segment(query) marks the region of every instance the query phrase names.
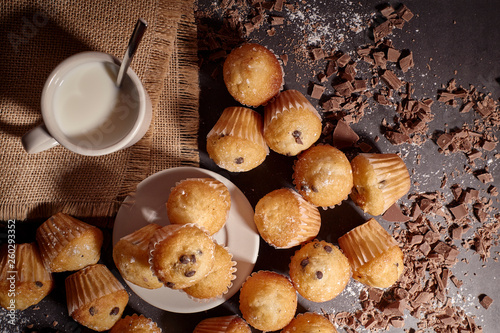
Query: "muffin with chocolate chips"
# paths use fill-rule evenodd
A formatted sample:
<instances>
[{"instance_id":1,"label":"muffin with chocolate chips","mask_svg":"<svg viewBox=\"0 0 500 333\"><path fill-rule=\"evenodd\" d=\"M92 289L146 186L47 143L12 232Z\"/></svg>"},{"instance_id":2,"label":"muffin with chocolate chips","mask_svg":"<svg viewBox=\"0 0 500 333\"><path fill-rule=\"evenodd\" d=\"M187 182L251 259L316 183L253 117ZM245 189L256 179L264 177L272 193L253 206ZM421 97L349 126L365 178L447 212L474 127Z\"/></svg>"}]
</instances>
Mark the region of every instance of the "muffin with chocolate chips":
<instances>
[{"instance_id":1,"label":"muffin with chocolate chips","mask_svg":"<svg viewBox=\"0 0 500 333\"><path fill-rule=\"evenodd\" d=\"M206 229L212 235L219 231L225 225L231 205L231 196L226 186L218 180L211 178L188 178L179 182L171 191L166 204L168 217L171 224L183 224L194 223Z\"/></svg>"},{"instance_id":2,"label":"muffin with chocolate chips","mask_svg":"<svg viewBox=\"0 0 500 333\"><path fill-rule=\"evenodd\" d=\"M245 281L240 290L239 307L243 317L252 327L264 331L274 331L279 330L286 326L294 317L297 309L297 296L296 291L293 285L287 277L279 273L268 271L259 271L254 273Z\"/></svg>"},{"instance_id":3,"label":"muffin with chocolate chips","mask_svg":"<svg viewBox=\"0 0 500 333\"><path fill-rule=\"evenodd\" d=\"M231 316L214 317L205 319L200 322L194 329L193 333L251 333L251 328L242 318L237 315L229 315Z\"/></svg>"},{"instance_id":4,"label":"muffin with chocolate chips","mask_svg":"<svg viewBox=\"0 0 500 333\"><path fill-rule=\"evenodd\" d=\"M96 331L102 331L109 330L120 319L129 299L128 293L107 267L101 264L87 266L87 267L67 277L65 281L67 304L69 315L75 320L84 326Z\"/></svg>"},{"instance_id":5,"label":"muffin with chocolate chips","mask_svg":"<svg viewBox=\"0 0 500 333\"><path fill-rule=\"evenodd\" d=\"M27 243L23 244L16 244L14 254L6 244L0 248L0 306L9 309L23 310L39 302L50 293L54 286L54 282L51 273L47 271L43 263L36 243ZM15 262L11 259L15 257ZM11 287L15 283L15 288ZM12 273L17 271L17 274Z\"/></svg>"},{"instance_id":6,"label":"muffin with chocolate chips","mask_svg":"<svg viewBox=\"0 0 500 333\"><path fill-rule=\"evenodd\" d=\"M227 293L229 289L232 285L232 281L236 278L235 271L236 273L236 262L232 260L233 256L223 245L216 244L214 255L214 265L210 273L204 278L201 281L190 287L183 289L187 294L196 299L203 299L205 300L220 297Z\"/></svg>"},{"instance_id":7,"label":"muffin with chocolate chips","mask_svg":"<svg viewBox=\"0 0 500 333\"><path fill-rule=\"evenodd\" d=\"M354 186L350 197L355 203L367 213L375 216L382 214L392 205L409 191L411 185L409 173L403 160L397 154L384 154L362 153L355 157L351 162L353 173L353 180Z\"/></svg>"},{"instance_id":8,"label":"muffin with chocolate chips","mask_svg":"<svg viewBox=\"0 0 500 333\"><path fill-rule=\"evenodd\" d=\"M255 107L266 104L271 99L280 91L283 85L283 72L280 64L276 56L264 46L254 43L246 43L232 50L226 59L223 66L223 79L228 90L235 100L244 105Z\"/></svg>"},{"instance_id":9,"label":"muffin with chocolate chips","mask_svg":"<svg viewBox=\"0 0 500 333\"><path fill-rule=\"evenodd\" d=\"M323 315L317 313L309 312L305 312L297 315L280 333L338 333L333 323L329 320Z\"/></svg>"},{"instance_id":10,"label":"muffin with chocolate chips","mask_svg":"<svg viewBox=\"0 0 500 333\"><path fill-rule=\"evenodd\" d=\"M295 287L301 296L313 302L323 302L328 301L334 298L344 290L351 276L351 271L348 260L337 247L325 241L315 240L306 244L293 255L289 266L290 272L290 277Z\"/></svg>"},{"instance_id":11,"label":"muffin with chocolate chips","mask_svg":"<svg viewBox=\"0 0 500 333\"><path fill-rule=\"evenodd\" d=\"M192 223L184 225L168 225L156 231L153 236L149 244L150 260L149 258L150 266L155 276L166 286L173 289L181 289L189 287L199 282L209 274L213 268L214 262L215 243L208 233Z\"/></svg>"},{"instance_id":12,"label":"muffin with chocolate chips","mask_svg":"<svg viewBox=\"0 0 500 333\"><path fill-rule=\"evenodd\" d=\"M158 224L151 223L120 239L113 247L113 260L121 275L126 280L144 288L151 289L156 289L164 286L153 273L150 268L148 246L151 238L155 231L161 228Z\"/></svg>"},{"instance_id":13,"label":"muffin with chocolate chips","mask_svg":"<svg viewBox=\"0 0 500 333\"><path fill-rule=\"evenodd\" d=\"M352 268L353 272L353 278L362 283L371 287L382 288L387 288L394 284L404 271L404 255L397 242L374 218L355 228L338 239L339 245L347 257Z\"/></svg>"},{"instance_id":14,"label":"muffin with chocolate chips","mask_svg":"<svg viewBox=\"0 0 500 333\"><path fill-rule=\"evenodd\" d=\"M229 107L224 110L216 123L207 136L207 151L211 159L220 167L229 171L236 172L248 171L257 167L264 161L269 152L269 150L262 133L263 128L262 117L256 111L243 107Z\"/></svg>"},{"instance_id":15,"label":"muffin with chocolate chips","mask_svg":"<svg viewBox=\"0 0 500 333\"><path fill-rule=\"evenodd\" d=\"M351 166L349 161L343 152L333 146L324 144L314 146L299 154L298 158L294 165L293 182L298 192L308 201L314 205L324 207L332 207L340 203L348 197L353 185L353 178Z\"/></svg>"},{"instance_id":16,"label":"muffin with chocolate chips","mask_svg":"<svg viewBox=\"0 0 500 333\"><path fill-rule=\"evenodd\" d=\"M109 333L162 333L162 331L153 320L142 315L132 314L134 315L124 317L117 322L112 328Z\"/></svg>"},{"instance_id":17,"label":"muffin with chocolate chips","mask_svg":"<svg viewBox=\"0 0 500 333\"><path fill-rule=\"evenodd\" d=\"M321 116L303 94L295 90L287 90L280 93L273 101L266 105L264 119L264 137L269 147L277 153L289 156L294 156L313 145L320 137L322 130Z\"/></svg>"},{"instance_id":18,"label":"muffin with chocolate chips","mask_svg":"<svg viewBox=\"0 0 500 333\"><path fill-rule=\"evenodd\" d=\"M267 243L277 248L290 248L313 239L317 236L321 226L321 217L318 208L308 202L299 194L295 190L288 188L281 188L273 191L267 194L259 200L255 208L254 221L261 236Z\"/></svg>"},{"instance_id":19,"label":"muffin with chocolate chips","mask_svg":"<svg viewBox=\"0 0 500 333\"><path fill-rule=\"evenodd\" d=\"M51 217L38 228L36 232L36 239L39 246L41 255L45 265L52 272L76 271L92 264L96 264L100 258L101 248L103 241L103 235L101 230L96 227L79 220L67 214L60 212Z\"/></svg>"}]
</instances>

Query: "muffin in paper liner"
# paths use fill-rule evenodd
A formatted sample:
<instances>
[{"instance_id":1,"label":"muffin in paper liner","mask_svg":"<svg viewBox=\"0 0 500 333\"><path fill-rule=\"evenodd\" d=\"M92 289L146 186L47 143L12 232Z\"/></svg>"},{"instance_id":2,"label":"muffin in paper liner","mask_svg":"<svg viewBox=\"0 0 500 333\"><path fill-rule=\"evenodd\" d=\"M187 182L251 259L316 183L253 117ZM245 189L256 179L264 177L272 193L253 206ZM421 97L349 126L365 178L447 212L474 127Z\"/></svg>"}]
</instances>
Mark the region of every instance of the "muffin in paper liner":
<instances>
[{"instance_id":1,"label":"muffin in paper liner","mask_svg":"<svg viewBox=\"0 0 500 333\"><path fill-rule=\"evenodd\" d=\"M295 190L288 188L283 188L272 191L259 200L255 208L254 221L261 236L266 242L276 248L290 248L315 238L319 232L321 225L321 217L317 207L308 202L299 194Z\"/></svg>"},{"instance_id":2,"label":"muffin in paper liner","mask_svg":"<svg viewBox=\"0 0 500 333\"><path fill-rule=\"evenodd\" d=\"M285 90L265 106L264 115L264 127L263 132L266 142L271 149L280 154L290 156L294 156L307 149L313 145L319 138L322 132L322 122L321 117L314 107L303 94L296 90Z\"/></svg>"},{"instance_id":3,"label":"muffin in paper liner","mask_svg":"<svg viewBox=\"0 0 500 333\"><path fill-rule=\"evenodd\" d=\"M0 306L9 309L23 310L40 302L46 296L50 293L54 286L54 282L51 273L49 273L43 263L36 243L25 243L23 244L4 244L0 249Z\"/></svg>"},{"instance_id":4,"label":"muffin in paper liner","mask_svg":"<svg viewBox=\"0 0 500 333\"><path fill-rule=\"evenodd\" d=\"M212 269L214 262L215 242L205 229L195 224L170 224L156 231L153 236L148 246L150 267L154 275L167 287L174 289L183 289L192 286L200 281L209 274Z\"/></svg>"},{"instance_id":5,"label":"muffin in paper liner","mask_svg":"<svg viewBox=\"0 0 500 333\"><path fill-rule=\"evenodd\" d=\"M232 316L227 316L208 318L201 321L195 328L193 333L251 333L251 328L242 318L237 315L230 315Z\"/></svg>"},{"instance_id":6,"label":"muffin in paper liner","mask_svg":"<svg viewBox=\"0 0 500 333\"><path fill-rule=\"evenodd\" d=\"M172 188L166 204L168 218L171 224L189 224L194 223L204 228L212 235L222 229L227 220L231 206L231 197L227 187L221 181L211 178L187 178L176 183L176 185Z\"/></svg>"},{"instance_id":7,"label":"muffin in paper liner","mask_svg":"<svg viewBox=\"0 0 500 333\"><path fill-rule=\"evenodd\" d=\"M122 285L109 270L105 265L99 264L95 264L87 267L67 277L65 281L67 304L69 314L75 320L81 324L91 329L98 331L102 331L109 330L120 318L128 302L129 298L128 294Z\"/></svg>"},{"instance_id":8,"label":"muffin in paper liner","mask_svg":"<svg viewBox=\"0 0 500 333\"><path fill-rule=\"evenodd\" d=\"M297 292L289 278L282 274L275 272L265 270L261 270L250 275L243 284L240 290L239 307L243 318L254 328L264 331L274 331L279 330L286 326L294 317L297 309Z\"/></svg>"},{"instance_id":9,"label":"muffin in paper liner","mask_svg":"<svg viewBox=\"0 0 500 333\"><path fill-rule=\"evenodd\" d=\"M211 159L220 167L233 172L239 172L248 171L260 165L265 159L269 153L269 149L262 134L263 126L261 115L255 111L244 107L227 107L223 112L215 125L207 135L207 151Z\"/></svg>"},{"instance_id":10,"label":"muffin in paper liner","mask_svg":"<svg viewBox=\"0 0 500 333\"><path fill-rule=\"evenodd\" d=\"M275 54L270 50L260 44L252 43L246 43L230 51L232 52L227 56L223 66L223 77L225 85L229 92L235 100L244 105L252 107L257 107L265 104L278 94L283 87L284 83L284 72L280 62Z\"/></svg>"},{"instance_id":11,"label":"muffin in paper liner","mask_svg":"<svg viewBox=\"0 0 500 333\"><path fill-rule=\"evenodd\" d=\"M351 268L348 259L337 247L330 243L325 241L315 240L305 244L298 250L294 254L290 259L289 270L290 279L301 296L310 301L317 302L324 302L332 300L344 290L350 280L351 274Z\"/></svg>"},{"instance_id":12,"label":"muffin in paper liner","mask_svg":"<svg viewBox=\"0 0 500 333\"><path fill-rule=\"evenodd\" d=\"M40 226L36 232L36 239L39 246L42 258L48 270L54 272L75 271L98 262L103 241L103 235L101 230L96 227L81 221L67 214L61 212L51 217Z\"/></svg>"},{"instance_id":13,"label":"muffin in paper liner","mask_svg":"<svg viewBox=\"0 0 500 333\"><path fill-rule=\"evenodd\" d=\"M363 224L350 231L338 239L339 245L348 259L353 271L353 278L366 285L379 288L387 288L394 284L403 272L404 268L403 260L404 255L397 242L373 217Z\"/></svg>"},{"instance_id":14,"label":"muffin in paper liner","mask_svg":"<svg viewBox=\"0 0 500 333\"><path fill-rule=\"evenodd\" d=\"M216 245L214 255L214 265L210 273L204 278L196 284L182 290L188 295L190 299L201 302L207 302L224 296L233 285L232 281L236 278L235 274L237 270L236 266L236 262L232 260L233 256L227 247L217 244Z\"/></svg>"},{"instance_id":15,"label":"muffin in paper liner","mask_svg":"<svg viewBox=\"0 0 500 333\"><path fill-rule=\"evenodd\" d=\"M323 315L317 313L311 312L305 312L297 315L280 333L296 333L303 332L326 333L338 333L334 325L328 318Z\"/></svg>"},{"instance_id":16,"label":"muffin in paper liner","mask_svg":"<svg viewBox=\"0 0 500 333\"><path fill-rule=\"evenodd\" d=\"M355 157L351 162L353 173L353 180L354 186L350 196L355 203L367 213L376 216L382 214L392 205L409 191L411 184L409 173L403 160L396 154L385 154L363 153Z\"/></svg>"},{"instance_id":17,"label":"muffin in paper liner","mask_svg":"<svg viewBox=\"0 0 500 333\"><path fill-rule=\"evenodd\" d=\"M162 333L162 329L158 327L156 323L152 320L142 315L133 314L133 315L122 318L116 322L109 332L110 333Z\"/></svg>"},{"instance_id":18,"label":"muffin in paper liner","mask_svg":"<svg viewBox=\"0 0 500 333\"><path fill-rule=\"evenodd\" d=\"M300 153L294 163L293 170L293 182L297 190L306 200L314 205L325 209L334 207L348 197L353 185L353 178L351 165L345 154L337 148L327 144L318 144Z\"/></svg>"},{"instance_id":19,"label":"muffin in paper liner","mask_svg":"<svg viewBox=\"0 0 500 333\"><path fill-rule=\"evenodd\" d=\"M149 256L148 245L155 231L162 227L157 224L151 223L130 234L123 237L113 246L113 260L117 268L124 279L141 287L149 289L156 289L164 286L153 273L150 268L149 261Z\"/></svg>"}]
</instances>

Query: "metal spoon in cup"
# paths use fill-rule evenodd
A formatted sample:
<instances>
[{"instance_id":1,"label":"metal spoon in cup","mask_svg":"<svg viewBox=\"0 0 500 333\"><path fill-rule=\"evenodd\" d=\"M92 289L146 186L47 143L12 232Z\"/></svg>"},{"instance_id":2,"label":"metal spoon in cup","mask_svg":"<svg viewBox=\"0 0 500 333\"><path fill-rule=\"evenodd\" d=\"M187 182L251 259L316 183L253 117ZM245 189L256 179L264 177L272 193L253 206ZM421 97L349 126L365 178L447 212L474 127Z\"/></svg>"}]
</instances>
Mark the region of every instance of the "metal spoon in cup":
<instances>
[{"instance_id":1,"label":"metal spoon in cup","mask_svg":"<svg viewBox=\"0 0 500 333\"><path fill-rule=\"evenodd\" d=\"M117 87L120 87L126 72L129 66L141 40L147 27L147 23L141 18L139 18L136 24L132 35L131 36L126 52L120 66L116 82Z\"/></svg>"}]
</instances>

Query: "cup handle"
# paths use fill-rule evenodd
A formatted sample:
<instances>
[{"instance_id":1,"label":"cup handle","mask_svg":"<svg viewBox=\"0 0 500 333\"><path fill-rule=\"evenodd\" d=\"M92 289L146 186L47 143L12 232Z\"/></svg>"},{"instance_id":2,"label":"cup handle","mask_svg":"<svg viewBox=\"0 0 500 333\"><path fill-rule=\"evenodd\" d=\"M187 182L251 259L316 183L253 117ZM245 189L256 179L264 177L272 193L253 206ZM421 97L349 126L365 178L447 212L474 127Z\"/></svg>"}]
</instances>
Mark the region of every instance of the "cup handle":
<instances>
[{"instance_id":1,"label":"cup handle","mask_svg":"<svg viewBox=\"0 0 500 333\"><path fill-rule=\"evenodd\" d=\"M28 132L23 136L21 140L23 146L27 153L31 154L40 152L51 148L59 144L48 132L44 124L43 124L34 128Z\"/></svg>"}]
</instances>

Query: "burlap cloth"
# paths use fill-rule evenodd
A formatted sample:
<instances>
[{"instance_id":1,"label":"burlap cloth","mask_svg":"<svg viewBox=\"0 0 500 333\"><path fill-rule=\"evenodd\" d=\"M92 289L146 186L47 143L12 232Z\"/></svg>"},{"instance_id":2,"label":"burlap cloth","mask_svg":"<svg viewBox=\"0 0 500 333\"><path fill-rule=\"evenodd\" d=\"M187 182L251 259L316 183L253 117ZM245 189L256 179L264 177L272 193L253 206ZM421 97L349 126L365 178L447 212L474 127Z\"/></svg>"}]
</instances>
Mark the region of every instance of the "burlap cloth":
<instances>
[{"instance_id":1,"label":"burlap cloth","mask_svg":"<svg viewBox=\"0 0 500 333\"><path fill-rule=\"evenodd\" d=\"M46 1L10 0L0 2L0 34L1 38L0 85L0 220L45 218L59 211L81 217L100 217L113 216L126 195L134 191L139 182L155 172L175 166L200 164L197 149L198 111L198 78L196 50L196 26L194 22L194 0L172 0ZM141 79L152 100L154 114L151 128L144 138L128 149L102 157L80 156L59 146L41 153L29 155L22 149L21 136L41 122L40 103L41 92L46 79L57 64L70 55L86 50L101 51L122 58L134 26L140 16L148 22L148 28L131 66Z\"/></svg>"}]
</instances>

